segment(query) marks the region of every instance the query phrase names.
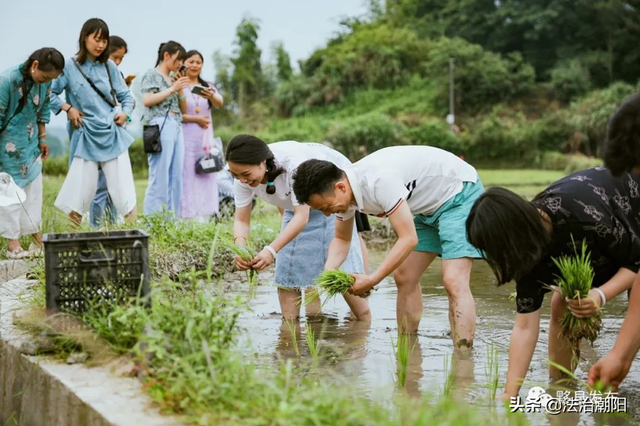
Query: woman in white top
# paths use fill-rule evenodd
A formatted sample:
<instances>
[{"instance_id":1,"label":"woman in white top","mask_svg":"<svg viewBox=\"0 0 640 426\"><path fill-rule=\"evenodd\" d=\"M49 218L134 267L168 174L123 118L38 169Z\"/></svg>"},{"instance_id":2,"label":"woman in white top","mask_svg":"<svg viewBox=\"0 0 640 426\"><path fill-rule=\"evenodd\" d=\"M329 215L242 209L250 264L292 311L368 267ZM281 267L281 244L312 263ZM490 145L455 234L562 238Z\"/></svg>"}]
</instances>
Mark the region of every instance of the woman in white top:
<instances>
[{"instance_id":1,"label":"woman in white top","mask_svg":"<svg viewBox=\"0 0 640 426\"><path fill-rule=\"evenodd\" d=\"M239 245L245 245L249 237L252 200L254 195L284 211L281 231L277 238L256 255L252 262L245 262L239 257L235 258L236 266L242 270L252 269L263 270L276 260L275 282L279 285L278 293L284 320L299 318L299 303L301 291L313 285L313 281L324 269L329 245L334 235L335 218L298 203L292 190L292 176L299 164L310 159L322 159L343 166L350 164L349 160L338 152L321 144L301 143L291 141L268 144L255 136L243 134L235 137L228 144L226 155L230 171L236 179L234 186L236 209L234 228L234 242ZM345 271L355 273L364 270L361 250L358 238L354 238L349 253L342 267ZM371 320L367 299L347 293L345 300L358 320ZM308 315L319 309L319 300L313 305L306 306Z\"/></svg>"}]
</instances>

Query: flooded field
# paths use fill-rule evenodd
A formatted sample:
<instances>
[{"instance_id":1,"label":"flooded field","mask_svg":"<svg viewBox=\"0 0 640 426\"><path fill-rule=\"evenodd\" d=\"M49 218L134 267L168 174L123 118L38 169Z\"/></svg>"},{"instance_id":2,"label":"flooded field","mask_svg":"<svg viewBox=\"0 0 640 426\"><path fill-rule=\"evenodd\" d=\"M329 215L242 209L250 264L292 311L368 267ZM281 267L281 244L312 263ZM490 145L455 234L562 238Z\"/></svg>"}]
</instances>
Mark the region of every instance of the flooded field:
<instances>
[{"instance_id":1,"label":"flooded field","mask_svg":"<svg viewBox=\"0 0 640 426\"><path fill-rule=\"evenodd\" d=\"M341 299L331 300L324 305L322 315L312 319L302 318L299 325L288 326L282 322L275 285L271 284L272 274L268 272L260 274L261 285L250 302L251 310L242 316L240 324L245 330L250 353L265 363L279 359L291 359L302 364L309 364L313 361L304 336L310 328L320 343L320 368L327 370L327 381L333 374L346 376L373 399L389 400L395 392L396 366L394 347L397 336L395 312L396 290L392 280L386 279L370 297L373 321L369 324L351 321L346 303ZM513 284L497 288L490 268L483 262L475 262L472 278L472 291L476 300L478 316L475 345L471 353L453 355L453 346L449 336L448 301L440 276L440 263L437 259L421 281L424 311L418 337L410 342L411 351L406 377L406 390L412 396L439 395L449 390L457 401L472 404L482 410L496 409L490 398L491 375L487 370L491 352L497 351L499 371L498 396L502 393L507 371L509 338L515 315L514 303L509 300L509 294L515 290ZM531 424L550 425L624 425L639 424L640 412L636 408L640 402L640 364L635 364L621 390L621 396L626 397L629 416L606 416L590 414L564 414L556 416L545 414L527 414ZM603 330L594 347L583 345L581 362L575 374L585 381L589 366L612 347L627 307L627 297L623 294L603 308ZM531 386L541 386L555 396L548 384L547 343L550 298L546 297L540 337L521 396L525 398ZM370 253L373 268L382 260L385 251L377 250ZM237 292L246 294L247 287L239 286Z\"/></svg>"}]
</instances>

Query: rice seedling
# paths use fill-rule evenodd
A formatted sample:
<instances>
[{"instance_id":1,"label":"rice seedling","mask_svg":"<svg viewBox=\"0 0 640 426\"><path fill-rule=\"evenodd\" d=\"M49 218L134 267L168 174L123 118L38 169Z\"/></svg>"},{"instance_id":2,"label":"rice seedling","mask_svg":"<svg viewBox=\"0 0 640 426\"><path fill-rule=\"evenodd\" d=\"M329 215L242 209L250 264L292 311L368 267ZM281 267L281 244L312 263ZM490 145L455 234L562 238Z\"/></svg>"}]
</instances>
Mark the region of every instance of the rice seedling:
<instances>
[{"instance_id":1,"label":"rice seedling","mask_svg":"<svg viewBox=\"0 0 640 426\"><path fill-rule=\"evenodd\" d=\"M311 295L305 300L305 305L316 299L322 294L327 295L327 299L325 299L325 303L329 299L338 295L345 295L349 289L354 284L355 280L350 274L341 270L326 270L313 281L317 287L317 292Z\"/></svg>"},{"instance_id":2,"label":"rice seedling","mask_svg":"<svg viewBox=\"0 0 640 426\"><path fill-rule=\"evenodd\" d=\"M415 348L417 341L414 340L413 345L410 344L411 336L407 334L399 333L397 343L394 343L392 338L392 345L396 359L397 365L396 378L396 382L399 387L405 387L408 370L409 360Z\"/></svg>"},{"instance_id":3,"label":"rice seedling","mask_svg":"<svg viewBox=\"0 0 640 426\"><path fill-rule=\"evenodd\" d=\"M315 334L312 328L307 324L305 337L310 354L312 358L313 367L316 367L318 365L319 357L320 345L320 341L315 339Z\"/></svg>"},{"instance_id":4,"label":"rice seedling","mask_svg":"<svg viewBox=\"0 0 640 426\"><path fill-rule=\"evenodd\" d=\"M297 325L294 320L284 320L288 330L289 330L291 337L292 344L296 354L299 358L300 352L297 335Z\"/></svg>"},{"instance_id":5,"label":"rice seedling","mask_svg":"<svg viewBox=\"0 0 640 426\"><path fill-rule=\"evenodd\" d=\"M487 357L485 367L485 372L487 383L488 383L490 399L495 401L498 386L499 378L499 354L498 350L493 343L487 344Z\"/></svg>"},{"instance_id":6,"label":"rice seedling","mask_svg":"<svg viewBox=\"0 0 640 426\"><path fill-rule=\"evenodd\" d=\"M250 262L254 259L255 255L254 251L251 247L251 245L245 246L239 246L229 240L224 240L223 244L234 254L239 257L246 262ZM246 272L247 279L250 289L250 293L249 297L255 297L255 288L258 283L257 277L258 273L255 269L248 269Z\"/></svg>"},{"instance_id":7,"label":"rice seedling","mask_svg":"<svg viewBox=\"0 0 640 426\"><path fill-rule=\"evenodd\" d=\"M593 268L591 264L590 254L587 250L587 242L583 240L580 254L579 255L574 241L575 256L563 256L559 258L554 258L553 261L558 268L560 272L555 281L559 291L563 297L571 299L580 300L589 297L589 292L591 288L594 276ZM573 345L574 351L577 347L581 339L585 338L593 344L599 333L602 327L602 322L600 313L588 318L576 318L568 309L561 323L561 333Z\"/></svg>"},{"instance_id":8,"label":"rice seedling","mask_svg":"<svg viewBox=\"0 0 640 426\"><path fill-rule=\"evenodd\" d=\"M455 375L455 358L453 353L450 357L444 357L444 363L445 381L442 394L442 397L449 397L451 393L453 387Z\"/></svg>"},{"instance_id":9,"label":"rice seedling","mask_svg":"<svg viewBox=\"0 0 640 426\"><path fill-rule=\"evenodd\" d=\"M596 391L594 392L606 393L613 390L611 386L605 386L602 381L598 380L593 386L589 386L586 382L582 381L574 372L570 371L565 367L550 360L547 363L551 366L557 369L567 376L570 380L574 382L577 386L586 388L590 392Z\"/></svg>"}]
</instances>

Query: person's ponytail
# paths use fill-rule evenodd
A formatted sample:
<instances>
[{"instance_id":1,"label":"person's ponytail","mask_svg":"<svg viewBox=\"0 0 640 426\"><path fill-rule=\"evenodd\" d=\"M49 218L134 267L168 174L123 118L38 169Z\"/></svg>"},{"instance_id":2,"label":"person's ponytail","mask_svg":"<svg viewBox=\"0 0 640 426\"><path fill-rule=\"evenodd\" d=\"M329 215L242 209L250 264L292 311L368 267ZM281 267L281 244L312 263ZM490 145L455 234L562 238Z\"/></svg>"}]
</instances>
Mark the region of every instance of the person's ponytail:
<instances>
[{"instance_id":1,"label":"person's ponytail","mask_svg":"<svg viewBox=\"0 0 640 426\"><path fill-rule=\"evenodd\" d=\"M271 195L276 193L276 188L274 182L279 175L285 171L276 165L275 160L271 152L271 156L266 159L266 175L267 181L266 192Z\"/></svg>"},{"instance_id":2,"label":"person's ponytail","mask_svg":"<svg viewBox=\"0 0 640 426\"><path fill-rule=\"evenodd\" d=\"M155 65L156 67L162 62L163 56L163 49L166 43L161 43L158 50L157 60Z\"/></svg>"},{"instance_id":3,"label":"person's ponytail","mask_svg":"<svg viewBox=\"0 0 640 426\"><path fill-rule=\"evenodd\" d=\"M171 40L165 43L161 43L158 51L158 55L156 63L156 67L163 61L164 57L164 53L170 53L168 54L173 55L177 52L181 53L180 54L178 59L184 60L186 56L186 52L180 43Z\"/></svg>"}]
</instances>

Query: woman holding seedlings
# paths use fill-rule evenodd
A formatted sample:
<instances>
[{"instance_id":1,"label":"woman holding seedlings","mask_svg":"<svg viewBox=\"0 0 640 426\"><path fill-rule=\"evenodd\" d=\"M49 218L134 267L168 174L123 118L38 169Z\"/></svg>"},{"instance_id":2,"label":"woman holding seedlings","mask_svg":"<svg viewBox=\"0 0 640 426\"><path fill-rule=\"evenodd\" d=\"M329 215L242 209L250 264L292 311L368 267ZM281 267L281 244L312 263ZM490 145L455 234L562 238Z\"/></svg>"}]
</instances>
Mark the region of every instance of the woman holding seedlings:
<instances>
[{"instance_id":1,"label":"woman holding seedlings","mask_svg":"<svg viewBox=\"0 0 640 426\"><path fill-rule=\"evenodd\" d=\"M640 173L640 141L638 137L640 133L640 95L634 95L625 102L610 119L607 134L604 159L606 165L612 174L624 181L630 176L637 177ZM589 373L588 385L593 386L600 380L604 386L612 385L617 388L627 375L634 359L640 348L640 334L638 330L640 326L640 279L637 274L630 296L627 315L621 327L618 337L612 350L592 367ZM637 187L633 195L637 195Z\"/></svg>"},{"instance_id":2,"label":"woman holding seedlings","mask_svg":"<svg viewBox=\"0 0 640 426\"><path fill-rule=\"evenodd\" d=\"M234 228L234 243L243 247L248 243L253 194L284 211L281 231L277 238L258 253L250 263L236 256L236 266L242 270L254 269L260 271L276 261L275 281L279 286L278 292L283 318L289 320L299 318L299 302L302 289L306 289L313 285L313 281L324 269L329 244L333 235L335 218L326 217L319 211L298 203L292 190L292 175L298 165L307 160L316 158L334 162L342 166L350 164L349 160L338 152L320 144L300 143L291 141L268 144L255 136L243 134L235 137L228 143L226 155L230 171L236 179L234 186L236 210ZM354 238L347 257L342 267L349 272L363 272L362 256L358 238ZM370 314L367 301L363 297L347 294L344 298L358 320L370 320ZM317 298L313 305L307 305L307 314L320 309Z\"/></svg>"},{"instance_id":3,"label":"woman holding seedlings","mask_svg":"<svg viewBox=\"0 0 640 426\"><path fill-rule=\"evenodd\" d=\"M131 221L136 219L136 194L128 149L135 139L123 128L134 106L133 98L115 64L109 60L109 28L103 20L92 17L81 28L78 54L66 62L64 73L52 83L51 108L57 113L64 110L69 120L71 163L69 171L55 202L55 206L68 214L74 223L79 224L94 198L97 189L100 167L104 173L109 194L118 211ZM66 103L58 96L65 90Z\"/></svg>"},{"instance_id":4,"label":"woman holding seedlings","mask_svg":"<svg viewBox=\"0 0 640 426\"><path fill-rule=\"evenodd\" d=\"M26 251L20 246L19 237L23 235L32 235L37 245L41 245L40 232L43 192L42 175L42 160L47 158L49 150L46 141L46 126L50 118L49 94L52 80L58 77L64 68L65 62L63 55L54 48L41 48L31 54L26 61L5 71L0 74L0 235L8 240L7 258L24 258L37 253L39 247L33 247L35 252Z\"/></svg>"},{"instance_id":5,"label":"woman holding seedlings","mask_svg":"<svg viewBox=\"0 0 640 426\"><path fill-rule=\"evenodd\" d=\"M620 179L614 178L606 167L601 166L571 174L551 185L530 202L505 188L491 188L476 201L469 215L466 225L469 241L484 253L485 258L495 273L499 285L516 280L516 320L511 336L508 371L505 397L516 396L525 377L538 339L543 295L550 290L548 286L555 284L560 272L553 260L565 256L580 254L584 240L590 253L594 276L588 297L567 301L557 291L552 295L549 334L549 360L572 370L573 348L561 332L561 324L567 309L577 318L587 318L597 315L607 301L631 287L640 263L640 228L637 217L640 210L640 176L627 173ZM554 379L562 375L558 369L550 366L550 377Z\"/></svg>"}]
</instances>

